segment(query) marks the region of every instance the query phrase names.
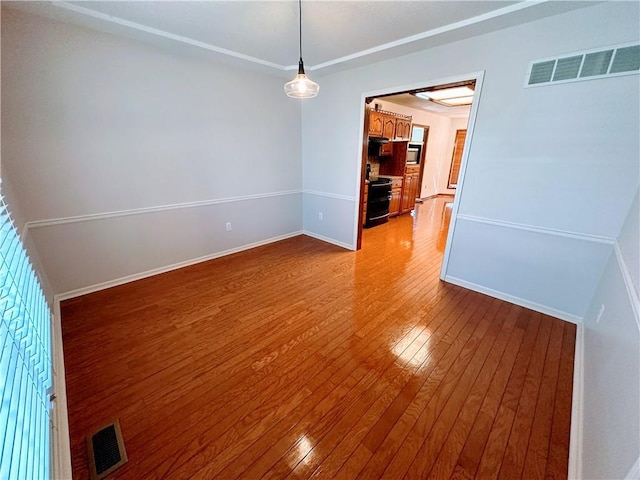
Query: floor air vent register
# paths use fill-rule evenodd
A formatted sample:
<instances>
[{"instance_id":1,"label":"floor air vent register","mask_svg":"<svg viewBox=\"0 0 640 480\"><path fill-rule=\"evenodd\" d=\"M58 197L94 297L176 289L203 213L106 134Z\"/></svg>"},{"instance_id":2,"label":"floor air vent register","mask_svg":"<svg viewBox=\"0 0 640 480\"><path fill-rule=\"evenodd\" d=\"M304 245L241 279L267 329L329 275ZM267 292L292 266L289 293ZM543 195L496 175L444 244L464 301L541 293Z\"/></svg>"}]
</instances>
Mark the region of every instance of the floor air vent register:
<instances>
[{"instance_id":1,"label":"floor air vent register","mask_svg":"<svg viewBox=\"0 0 640 480\"><path fill-rule=\"evenodd\" d=\"M102 428L87 437L90 478L93 480L99 480L105 477L127 462L127 457L118 420Z\"/></svg>"}]
</instances>

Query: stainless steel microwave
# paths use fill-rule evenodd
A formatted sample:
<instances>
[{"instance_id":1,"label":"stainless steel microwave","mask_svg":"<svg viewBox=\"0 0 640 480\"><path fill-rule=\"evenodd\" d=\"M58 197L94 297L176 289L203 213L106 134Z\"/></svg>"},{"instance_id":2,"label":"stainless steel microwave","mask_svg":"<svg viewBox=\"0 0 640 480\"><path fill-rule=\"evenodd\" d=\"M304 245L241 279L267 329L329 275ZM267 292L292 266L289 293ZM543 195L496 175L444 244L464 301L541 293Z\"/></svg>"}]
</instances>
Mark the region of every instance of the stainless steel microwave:
<instances>
[{"instance_id":1,"label":"stainless steel microwave","mask_svg":"<svg viewBox=\"0 0 640 480\"><path fill-rule=\"evenodd\" d=\"M422 144L418 143L408 143L406 163L409 164L420 164Z\"/></svg>"}]
</instances>

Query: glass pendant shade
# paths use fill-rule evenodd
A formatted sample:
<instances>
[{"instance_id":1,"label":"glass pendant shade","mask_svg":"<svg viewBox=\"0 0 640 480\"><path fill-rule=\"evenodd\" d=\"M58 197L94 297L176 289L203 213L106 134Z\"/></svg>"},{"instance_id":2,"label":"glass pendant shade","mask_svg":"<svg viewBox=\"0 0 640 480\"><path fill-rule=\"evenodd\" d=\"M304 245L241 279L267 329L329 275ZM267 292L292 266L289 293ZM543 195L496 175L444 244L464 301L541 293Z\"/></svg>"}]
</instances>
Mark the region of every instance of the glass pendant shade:
<instances>
[{"instance_id":1,"label":"glass pendant shade","mask_svg":"<svg viewBox=\"0 0 640 480\"><path fill-rule=\"evenodd\" d=\"M302 59L300 59L298 73L293 80L285 84L284 89L287 96L297 98L311 98L316 96L319 91L319 85L308 78L305 73Z\"/></svg>"},{"instance_id":2,"label":"glass pendant shade","mask_svg":"<svg viewBox=\"0 0 640 480\"><path fill-rule=\"evenodd\" d=\"M304 71L304 66L302 58L302 11L301 0L298 0L299 8L299 59L298 72L296 76L292 81L288 82L284 85L284 90L287 96L295 98L311 98L316 96L319 91L319 85L308 78Z\"/></svg>"}]
</instances>

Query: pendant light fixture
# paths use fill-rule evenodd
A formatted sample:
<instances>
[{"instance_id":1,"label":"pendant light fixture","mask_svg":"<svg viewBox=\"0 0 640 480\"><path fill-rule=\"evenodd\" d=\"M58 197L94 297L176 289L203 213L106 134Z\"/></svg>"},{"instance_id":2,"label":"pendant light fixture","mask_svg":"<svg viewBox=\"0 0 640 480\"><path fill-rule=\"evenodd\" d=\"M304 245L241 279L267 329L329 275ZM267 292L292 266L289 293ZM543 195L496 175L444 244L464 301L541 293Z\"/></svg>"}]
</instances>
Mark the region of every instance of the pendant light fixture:
<instances>
[{"instance_id":1,"label":"pendant light fixture","mask_svg":"<svg viewBox=\"0 0 640 480\"><path fill-rule=\"evenodd\" d=\"M316 96L319 91L319 85L308 78L304 71L304 66L302 56L302 21L301 0L299 0L299 51L300 55L297 75L293 80L285 84L284 89L287 96L297 98L311 98Z\"/></svg>"}]
</instances>

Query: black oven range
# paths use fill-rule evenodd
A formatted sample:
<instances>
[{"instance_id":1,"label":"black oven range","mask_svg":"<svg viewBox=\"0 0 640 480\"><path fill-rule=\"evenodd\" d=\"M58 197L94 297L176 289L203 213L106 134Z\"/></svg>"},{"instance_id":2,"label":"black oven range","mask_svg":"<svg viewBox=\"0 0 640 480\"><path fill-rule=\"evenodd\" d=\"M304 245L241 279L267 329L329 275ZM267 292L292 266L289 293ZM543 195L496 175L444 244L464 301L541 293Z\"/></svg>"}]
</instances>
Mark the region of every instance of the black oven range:
<instances>
[{"instance_id":1,"label":"black oven range","mask_svg":"<svg viewBox=\"0 0 640 480\"><path fill-rule=\"evenodd\" d=\"M392 181L390 178L380 177L376 180L370 180L369 183L365 228L369 228L387 222L389 215L389 208L391 196L391 191Z\"/></svg>"}]
</instances>

